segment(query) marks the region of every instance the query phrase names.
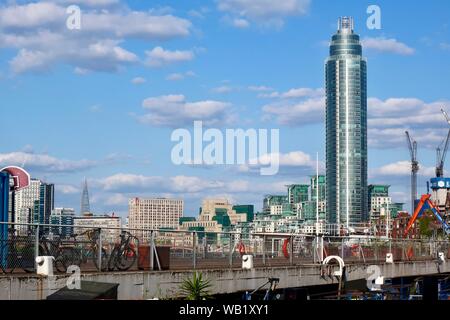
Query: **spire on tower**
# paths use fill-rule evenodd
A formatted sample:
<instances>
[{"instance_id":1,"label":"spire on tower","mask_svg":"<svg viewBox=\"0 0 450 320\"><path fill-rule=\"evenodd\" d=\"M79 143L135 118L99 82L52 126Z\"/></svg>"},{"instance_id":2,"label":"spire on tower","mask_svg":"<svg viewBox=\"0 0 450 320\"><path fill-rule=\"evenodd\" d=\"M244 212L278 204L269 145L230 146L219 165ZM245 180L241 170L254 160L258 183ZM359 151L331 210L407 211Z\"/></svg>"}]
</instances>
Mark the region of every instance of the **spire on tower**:
<instances>
[{"instance_id":1,"label":"spire on tower","mask_svg":"<svg viewBox=\"0 0 450 320\"><path fill-rule=\"evenodd\" d=\"M91 215L89 199L88 186L86 178L85 179L84 184L81 201L81 215Z\"/></svg>"}]
</instances>

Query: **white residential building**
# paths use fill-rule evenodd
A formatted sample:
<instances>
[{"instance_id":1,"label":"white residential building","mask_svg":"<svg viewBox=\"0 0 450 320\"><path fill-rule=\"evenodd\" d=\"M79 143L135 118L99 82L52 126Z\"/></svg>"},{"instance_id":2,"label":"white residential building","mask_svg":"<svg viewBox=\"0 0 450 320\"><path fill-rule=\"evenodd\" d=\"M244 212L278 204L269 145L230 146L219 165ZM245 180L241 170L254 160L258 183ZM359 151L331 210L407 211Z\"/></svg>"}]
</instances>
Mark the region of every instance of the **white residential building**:
<instances>
[{"instance_id":1,"label":"white residential building","mask_svg":"<svg viewBox=\"0 0 450 320\"><path fill-rule=\"evenodd\" d=\"M129 199L128 227L131 229L157 229L164 228L177 229L179 225L179 220L183 215L184 201L177 199L156 198L152 199L136 198ZM148 240L148 232L144 236L144 240Z\"/></svg>"},{"instance_id":2,"label":"white residential building","mask_svg":"<svg viewBox=\"0 0 450 320\"><path fill-rule=\"evenodd\" d=\"M32 179L30 182L29 186L22 189L14 192L14 223L31 223L34 206L36 201L39 201L40 197L40 190L41 182L40 180ZM16 229L19 235L26 235L28 228L27 226L21 226L17 225Z\"/></svg>"}]
</instances>

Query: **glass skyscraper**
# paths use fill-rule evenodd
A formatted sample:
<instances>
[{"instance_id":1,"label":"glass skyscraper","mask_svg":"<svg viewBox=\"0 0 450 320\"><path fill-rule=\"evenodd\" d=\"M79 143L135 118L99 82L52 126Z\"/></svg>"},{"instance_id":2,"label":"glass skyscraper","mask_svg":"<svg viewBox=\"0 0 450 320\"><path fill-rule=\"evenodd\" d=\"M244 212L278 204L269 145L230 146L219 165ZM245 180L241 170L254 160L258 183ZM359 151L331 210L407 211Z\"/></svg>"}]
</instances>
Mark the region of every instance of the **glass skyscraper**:
<instances>
[{"instance_id":1,"label":"glass skyscraper","mask_svg":"<svg viewBox=\"0 0 450 320\"><path fill-rule=\"evenodd\" d=\"M353 32L354 25L352 17L343 17L339 19L337 33L332 36L330 47L330 55L326 61L326 173L327 219L328 223L340 223L347 227L368 220L367 157L367 69L366 61L362 56L362 49L359 36Z\"/></svg>"}]
</instances>

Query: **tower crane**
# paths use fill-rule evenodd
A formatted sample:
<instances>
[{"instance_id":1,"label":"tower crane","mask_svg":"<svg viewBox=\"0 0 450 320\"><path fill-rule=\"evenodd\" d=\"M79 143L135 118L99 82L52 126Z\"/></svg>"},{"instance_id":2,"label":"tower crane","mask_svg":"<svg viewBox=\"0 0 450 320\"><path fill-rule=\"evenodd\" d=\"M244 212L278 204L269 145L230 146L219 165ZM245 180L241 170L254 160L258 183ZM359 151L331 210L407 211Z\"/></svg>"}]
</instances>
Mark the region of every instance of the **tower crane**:
<instances>
[{"instance_id":1,"label":"tower crane","mask_svg":"<svg viewBox=\"0 0 450 320\"><path fill-rule=\"evenodd\" d=\"M407 142L410 153L411 161L411 202L412 206L411 207L411 211L414 212L415 210L415 201L417 198L417 173L419 170L419 164L417 158L417 143L414 139L413 141L410 136L408 131L405 132L407 138Z\"/></svg>"},{"instance_id":2,"label":"tower crane","mask_svg":"<svg viewBox=\"0 0 450 320\"><path fill-rule=\"evenodd\" d=\"M444 163L449 144L450 136L450 128L449 130L444 144L444 148L441 153L440 145L437 149L436 154L437 158L436 167L436 177L443 177L444 173ZM442 108L441 111L443 114L448 124L450 125L450 118L446 112Z\"/></svg>"}]
</instances>

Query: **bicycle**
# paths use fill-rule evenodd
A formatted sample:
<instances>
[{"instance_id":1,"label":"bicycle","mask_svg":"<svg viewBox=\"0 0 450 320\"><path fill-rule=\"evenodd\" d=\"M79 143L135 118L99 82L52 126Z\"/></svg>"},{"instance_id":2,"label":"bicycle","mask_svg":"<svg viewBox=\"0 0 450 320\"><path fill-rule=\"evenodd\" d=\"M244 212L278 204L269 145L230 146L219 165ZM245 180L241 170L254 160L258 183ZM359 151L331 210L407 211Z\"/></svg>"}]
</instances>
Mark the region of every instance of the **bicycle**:
<instances>
[{"instance_id":1,"label":"bicycle","mask_svg":"<svg viewBox=\"0 0 450 320\"><path fill-rule=\"evenodd\" d=\"M120 243L115 244L113 251L111 253L108 264L108 270L112 271L116 268L120 271L125 271L130 269L135 263L137 258L137 254L135 248L134 242L138 243L138 239L131 234L130 232L126 231L122 231L120 235Z\"/></svg>"},{"instance_id":2,"label":"bicycle","mask_svg":"<svg viewBox=\"0 0 450 320\"><path fill-rule=\"evenodd\" d=\"M74 234L70 236L74 243L74 250L73 248L74 256L74 265L78 265L80 268L83 263L87 263L89 259L92 259L95 267L99 271L106 271L108 268L108 264L109 262L106 249L102 245L101 252L101 268L100 268L98 259L99 249L100 229L95 229L91 230L88 230L79 234ZM76 245L78 241L77 238L81 236L87 236L88 240L88 245L86 250L82 245L78 249Z\"/></svg>"},{"instance_id":3,"label":"bicycle","mask_svg":"<svg viewBox=\"0 0 450 320\"><path fill-rule=\"evenodd\" d=\"M55 240L51 240L42 235L39 241L39 256L54 256L54 266L58 272L66 272L68 267L71 265L75 265L77 263L75 247L63 244L62 238L58 238Z\"/></svg>"},{"instance_id":4,"label":"bicycle","mask_svg":"<svg viewBox=\"0 0 450 320\"><path fill-rule=\"evenodd\" d=\"M273 296L273 294L276 289L276 287L279 282L279 278L268 278L268 281L250 293L248 292L247 291L244 295L244 300L251 300L253 295L254 294L263 288L267 285L270 284L263 298L263 301L274 300L278 300L278 296Z\"/></svg>"}]
</instances>

